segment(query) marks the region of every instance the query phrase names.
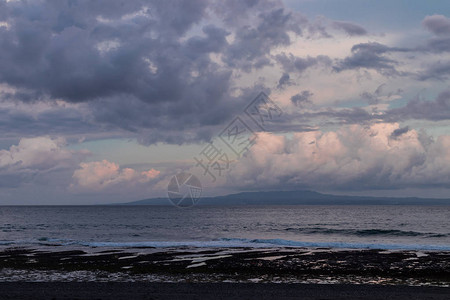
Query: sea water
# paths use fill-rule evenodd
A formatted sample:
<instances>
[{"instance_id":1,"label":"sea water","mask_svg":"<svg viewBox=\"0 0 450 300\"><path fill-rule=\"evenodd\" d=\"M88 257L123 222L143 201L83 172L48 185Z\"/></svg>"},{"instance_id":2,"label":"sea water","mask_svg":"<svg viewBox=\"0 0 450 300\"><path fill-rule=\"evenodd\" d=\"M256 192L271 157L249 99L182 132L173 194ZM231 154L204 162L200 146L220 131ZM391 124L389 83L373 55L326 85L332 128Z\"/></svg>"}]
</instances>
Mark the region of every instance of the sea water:
<instances>
[{"instance_id":1,"label":"sea water","mask_svg":"<svg viewBox=\"0 0 450 300\"><path fill-rule=\"evenodd\" d=\"M40 248L48 248L57 246L60 251L65 247L113 247L118 248L151 247L314 247L372 249L439 250L450 250L450 206L317 206L295 205L297 206L196 206L186 209L167 206L0 206L0 248L20 246Z\"/></svg>"}]
</instances>

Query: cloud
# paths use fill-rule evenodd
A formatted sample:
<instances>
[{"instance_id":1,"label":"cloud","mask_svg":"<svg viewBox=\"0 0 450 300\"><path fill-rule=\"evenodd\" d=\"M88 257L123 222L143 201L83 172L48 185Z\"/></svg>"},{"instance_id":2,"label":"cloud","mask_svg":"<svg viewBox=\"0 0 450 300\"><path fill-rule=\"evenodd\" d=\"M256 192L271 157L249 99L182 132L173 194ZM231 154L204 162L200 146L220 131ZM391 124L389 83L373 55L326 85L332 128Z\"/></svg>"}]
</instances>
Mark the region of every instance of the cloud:
<instances>
[{"instance_id":1,"label":"cloud","mask_svg":"<svg viewBox=\"0 0 450 300\"><path fill-rule=\"evenodd\" d=\"M295 105L302 108L306 106L308 106L312 104L311 98L313 95L314 94L307 90L302 91L302 92L295 95L290 98L291 102Z\"/></svg>"},{"instance_id":2,"label":"cloud","mask_svg":"<svg viewBox=\"0 0 450 300\"><path fill-rule=\"evenodd\" d=\"M45 135L60 136L64 135L69 141L75 137L86 136L94 136L98 137L117 136L121 133L119 129L113 130L104 127L101 128L93 122L91 113L87 108L85 104L70 104L59 101L55 102L40 102L24 103L4 100L6 101L0 101L0 134L3 139L8 138L17 139L17 137L37 137Z\"/></svg>"},{"instance_id":3,"label":"cloud","mask_svg":"<svg viewBox=\"0 0 450 300\"><path fill-rule=\"evenodd\" d=\"M340 21L334 21L332 24L334 28L345 31L349 36L358 36L365 35L368 33L367 32L364 28L359 25L350 22Z\"/></svg>"},{"instance_id":4,"label":"cloud","mask_svg":"<svg viewBox=\"0 0 450 300\"><path fill-rule=\"evenodd\" d=\"M329 34L327 30L327 20L322 16L316 16L315 20L308 25L308 32L309 30L308 38L316 39L317 38L332 38L332 35Z\"/></svg>"},{"instance_id":5,"label":"cloud","mask_svg":"<svg viewBox=\"0 0 450 300\"><path fill-rule=\"evenodd\" d=\"M224 60L230 67L239 68L247 72L255 68L258 69L269 64L269 58L270 50L280 46L287 46L291 44L290 32L294 33L301 34L301 30L291 13L286 12L284 8L276 8L268 11L258 12L255 24L242 26L235 33L235 40L228 48L224 49Z\"/></svg>"},{"instance_id":6,"label":"cloud","mask_svg":"<svg viewBox=\"0 0 450 300\"><path fill-rule=\"evenodd\" d=\"M367 109L359 107L354 107L352 108L328 108L315 111L309 112L304 113L297 117L305 118L307 120L316 121L321 119L325 120L325 125L335 125L358 124L368 124L378 120L378 122L383 115L375 114Z\"/></svg>"},{"instance_id":7,"label":"cloud","mask_svg":"<svg viewBox=\"0 0 450 300\"><path fill-rule=\"evenodd\" d=\"M0 186L16 187L28 182L40 182L44 181L53 174L60 172L64 172L73 170L79 162L89 155L89 152L85 150L75 151L69 150L65 147L66 143L64 138L51 138L47 136L42 137L28 138L22 138L17 145L13 145L7 150L0 150Z\"/></svg>"},{"instance_id":8,"label":"cloud","mask_svg":"<svg viewBox=\"0 0 450 300\"><path fill-rule=\"evenodd\" d=\"M77 104L83 115L78 124L67 123L66 129L82 128L86 131L95 131L92 126L100 126L106 130L121 130L140 136L140 140L152 142L162 141L179 143L197 141L210 138L210 134L203 133L196 136L188 132L200 127L214 127L231 119L248 98L229 95L242 94L248 86L242 87L238 79L241 73L251 73L276 63L271 51L292 45L293 36L302 36L305 31L314 31L317 26L311 23L302 14L287 9L281 1L274 0L254 1L206 1L202 0L168 1L150 1L132 0L124 2L118 0L102 1L42 1L30 2L16 1L2 2L1 17L9 26L0 28L0 84L8 85L12 91L0 95L4 101L29 103L62 101L66 103ZM297 71L301 72L301 61L296 61ZM318 64L306 58L306 64ZM318 62L324 59L314 58Z\"/></svg>"},{"instance_id":9,"label":"cloud","mask_svg":"<svg viewBox=\"0 0 450 300\"><path fill-rule=\"evenodd\" d=\"M391 57L395 54L408 53L412 54L417 53L421 55L427 55L431 53L441 53L450 51L450 20L444 16L440 15L427 16L422 22L422 25L435 35L435 36L420 44L414 47L392 47L376 42L371 42L356 44L351 49L351 54L343 59L338 59L333 69L338 72L346 70L371 69L385 76L410 76L422 81L432 79L445 80L448 75L448 69L447 62L437 61L428 65L425 69L417 73L412 72L398 71L398 66L402 64L405 58L411 59L413 57L404 57L397 55L396 59ZM334 22L333 25L336 29L345 25Z\"/></svg>"},{"instance_id":10,"label":"cloud","mask_svg":"<svg viewBox=\"0 0 450 300\"><path fill-rule=\"evenodd\" d=\"M437 61L427 66L425 69L418 72L416 76L418 80L423 81L431 79L444 81L448 79L450 75L450 61Z\"/></svg>"},{"instance_id":11,"label":"cloud","mask_svg":"<svg viewBox=\"0 0 450 300\"><path fill-rule=\"evenodd\" d=\"M395 67L399 63L385 55L391 52L402 51L407 51L406 49L394 48L375 42L371 42L369 43L362 43L354 45L351 49L352 54L344 59L338 61L337 65L333 66L335 71L340 72L345 70L358 69L362 68L375 70L381 74L390 76L399 74Z\"/></svg>"},{"instance_id":12,"label":"cloud","mask_svg":"<svg viewBox=\"0 0 450 300\"><path fill-rule=\"evenodd\" d=\"M390 101L400 98L400 94L404 92L400 89L396 91L387 91L383 83L373 93L365 92L361 94L362 98L368 100L371 105L367 107L339 108L331 108L319 109L286 116L286 121L301 119L310 122L324 120L324 125L341 125L358 124L368 126L376 122L386 122L393 123L401 121L414 120L424 120L435 121L450 120L450 90L445 90L438 94L434 100L426 100L416 97L409 101L406 105L396 108L388 108L379 110L377 106L372 106L378 104L382 101Z\"/></svg>"},{"instance_id":13,"label":"cloud","mask_svg":"<svg viewBox=\"0 0 450 300\"><path fill-rule=\"evenodd\" d=\"M140 172L130 168L121 168L118 164L105 160L85 163L79 165L79 169L75 170L72 177L74 182L70 185L71 190L76 192L85 191L92 191L96 192L113 188L116 190L119 188L128 187L128 188L139 184L145 184L156 178L160 173L160 171L153 169Z\"/></svg>"},{"instance_id":14,"label":"cloud","mask_svg":"<svg viewBox=\"0 0 450 300\"><path fill-rule=\"evenodd\" d=\"M434 15L423 18L422 25L428 30L436 36L427 41L425 45L417 47L418 51L438 53L446 52L450 52L450 19L442 15Z\"/></svg>"},{"instance_id":15,"label":"cloud","mask_svg":"<svg viewBox=\"0 0 450 300\"><path fill-rule=\"evenodd\" d=\"M394 130L391 135L391 138L395 138L394 139L399 137L404 134L408 132L411 129L407 126L405 127L399 128Z\"/></svg>"},{"instance_id":16,"label":"cloud","mask_svg":"<svg viewBox=\"0 0 450 300\"><path fill-rule=\"evenodd\" d=\"M0 150L0 187L3 193L9 189L19 194L24 190L27 198L17 199L25 203L58 203L62 200L52 199L51 197L64 197L68 190L75 195L81 193L89 193L94 194L100 192L122 194L141 197L150 194L155 180L160 178L160 171L152 168L138 171L138 168L122 168L118 165L107 160L92 162L83 162L92 154L86 150L70 150L64 138L58 137L41 136L33 138L23 138L16 144L7 149ZM36 199L36 197L50 197L45 199Z\"/></svg>"},{"instance_id":17,"label":"cloud","mask_svg":"<svg viewBox=\"0 0 450 300\"><path fill-rule=\"evenodd\" d=\"M450 144L450 136L442 136L427 144L416 130L402 128L396 123L379 123L367 127L359 125L345 126L336 131L324 132L319 131L294 133L291 138L269 133L260 133L256 143L249 151L247 156L241 159L231 171L228 179L230 185L235 185L245 189L280 189L285 188L296 189L300 188L358 190L371 189L392 189L408 187L450 187L450 155L448 151Z\"/></svg>"},{"instance_id":18,"label":"cloud","mask_svg":"<svg viewBox=\"0 0 450 300\"><path fill-rule=\"evenodd\" d=\"M383 89L383 88L385 85L386 84L381 84L383 85L378 86L376 90L372 93L368 92L363 92L361 95L362 98L367 100L369 104L378 104L380 100L379 98Z\"/></svg>"},{"instance_id":19,"label":"cloud","mask_svg":"<svg viewBox=\"0 0 450 300\"><path fill-rule=\"evenodd\" d=\"M21 169L51 170L53 168L71 164L74 155L80 155L84 156L88 153L84 151L76 152L65 149L66 144L64 138L55 138L53 139L47 136L42 137L28 138L22 138L17 145L11 146L9 150L0 150L0 168L11 167Z\"/></svg>"},{"instance_id":20,"label":"cloud","mask_svg":"<svg viewBox=\"0 0 450 300\"><path fill-rule=\"evenodd\" d=\"M386 91L386 83L383 83L376 88L374 92L369 92L365 91L360 95L363 99L367 100L368 104L373 105L375 105L385 101L391 101L400 98L403 91L402 89L398 88L394 91Z\"/></svg>"},{"instance_id":21,"label":"cloud","mask_svg":"<svg viewBox=\"0 0 450 300\"><path fill-rule=\"evenodd\" d=\"M327 66L331 64L331 60L328 56L320 55L316 57L307 56L306 58L298 57L291 54L287 54L283 52L283 53L275 55L275 58L278 63L280 63L284 71L288 73L295 72L301 74L309 68L316 66Z\"/></svg>"},{"instance_id":22,"label":"cloud","mask_svg":"<svg viewBox=\"0 0 450 300\"><path fill-rule=\"evenodd\" d=\"M285 7L282 1L271 0L257 1L148 1L132 0L125 2L114 0L110 1L46 1L28 2L18 1L2 2L2 18L9 26L0 28L0 84L8 86L8 91L0 90L0 102L31 105L42 102L53 108L37 114L23 111L11 106L0 109L0 131L8 135L40 135L44 133L71 135L119 135L136 138L144 144L163 142L178 144L207 141L251 99L259 92L251 83L255 76L268 77L266 67L275 68L280 73L270 86L264 83L264 90L277 87L281 90L290 84L295 85L296 77L324 70L328 72L334 63L335 77L343 70L372 69L385 76L406 75L396 69L402 63L401 59L391 57L392 53L407 52L407 49L386 46L380 43L361 43L353 46L348 57L336 60L326 55L293 55L287 48L299 39L306 40L312 37L329 37L325 20L319 17L311 21L301 14ZM419 80L438 79L445 80L448 74L445 64L436 64L415 75ZM364 35L364 27L345 21L334 21L331 25L351 35ZM443 20L433 16L424 20L424 25L439 33L438 38L445 48L443 29L435 24ZM252 87L255 93L246 93Z\"/></svg>"},{"instance_id":23,"label":"cloud","mask_svg":"<svg viewBox=\"0 0 450 300\"><path fill-rule=\"evenodd\" d=\"M6 4L9 29L0 31L0 80L17 90L12 96L22 101L34 101L60 99L72 103L86 103L93 108L93 120L97 123L116 126L130 131L142 128L170 128L176 126L171 124L183 110L187 116L184 124L176 124L182 127L194 127L212 120L222 121L231 115L233 110L227 103L231 77L230 69L220 66L210 58L210 54L221 50L227 43L225 39L227 32L210 24L203 26L199 35L194 34L185 38L186 32L198 24L204 16L207 3L203 1L180 1L176 3L161 2L129 1L122 6L121 1L79 2L62 1L57 3L45 1L32 4L14 1ZM214 118L202 119L213 105L222 111ZM153 112L153 122L142 122L149 115L143 115L147 111ZM125 109L121 112L109 111L109 106L113 110L119 105ZM107 118L108 114L123 121Z\"/></svg>"},{"instance_id":24,"label":"cloud","mask_svg":"<svg viewBox=\"0 0 450 300\"><path fill-rule=\"evenodd\" d=\"M433 121L446 120L450 120L450 90L445 90L438 95L434 100L430 101L426 101L416 98L408 102L406 106L389 110L386 113L385 119L390 120L405 120L410 119L429 120Z\"/></svg>"},{"instance_id":25,"label":"cloud","mask_svg":"<svg viewBox=\"0 0 450 300\"><path fill-rule=\"evenodd\" d=\"M400 95L404 92L400 88L395 91L388 91L383 83L373 93L365 92L361 94L362 98L369 101L370 106L366 107L340 108L332 108L318 109L285 116L287 122L297 119L301 119L310 122L316 122L325 121L320 125L342 125L357 124L369 126L375 122L384 122L393 123L401 121L414 120L426 120L435 122L445 120L450 120L450 90L445 90L438 94L434 100L427 100L416 97L408 101L406 105L395 108L387 108L379 110L377 105L383 101L390 101L401 98Z\"/></svg>"},{"instance_id":26,"label":"cloud","mask_svg":"<svg viewBox=\"0 0 450 300\"><path fill-rule=\"evenodd\" d=\"M421 47L419 47L419 50L427 52L441 53L446 52L450 52L450 38L436 37L438 38L433 38L429 40L425 46Z\"/></svg>"},{"instance_id":27,"label":"cloud","mask_svg":"<svg viewBox=\"0 0 450 300\"><path fill-rule=\"evenodd\" d=\"M439 36L450 36L450 19L442 15L432 15L430 16L426 16L422 22L422 25L431 32Z\"/></svg>"},{"instance_id":28,"label":"cloud","mask_svg":"<svg viewBox=\"0 0 450 300\"><path fill-rule=\"evenodd\" d=\"M283 73L278 82L277 88L280 89L282 89L286 87L287 86L293 85L293 83L290 79L290 75L287 73Z\"/></svg>"}]
</instances>

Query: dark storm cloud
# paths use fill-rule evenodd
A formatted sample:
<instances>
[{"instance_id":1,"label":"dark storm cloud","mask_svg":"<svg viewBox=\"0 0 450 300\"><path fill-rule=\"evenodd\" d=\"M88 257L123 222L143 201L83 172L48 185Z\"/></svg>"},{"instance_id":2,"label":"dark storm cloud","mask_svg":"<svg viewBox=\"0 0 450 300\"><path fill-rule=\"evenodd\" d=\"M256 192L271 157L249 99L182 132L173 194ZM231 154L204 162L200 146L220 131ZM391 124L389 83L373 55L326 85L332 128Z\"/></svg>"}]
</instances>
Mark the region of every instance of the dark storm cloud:
<instances>
[{"instance_id":1,"label":"dark storm cloud","mask_svg":"<svg viewBox=\"0 0 450 300\"><path fill-rule=\"evenodd\" d=\"M293 84L293 76L302 74L310 68L333 66L332 58L323 55L300 57L285 53L272 56L272 51L292 44L292 34L307 37L329 37L322 18L310 22L300 14L286 9L281 1L206 1L202 0L182 1L118 1L0 1L0 19L8 25L0 27L0 82L13 90L1 92L1 99L7 102L20 101L31 104L42 102L53 104L60 99L67 103L82 105L82 111L72 107L46 111L37 116L19 111L3 110L0 114L5 116L0 129L6 131L8 126L30 133L43 132L77 134L86 131L128 131L130 136L138 136L140 141L147 144L164 141L176 144L208 140L229 120L236 114L263 89L268 87L254 86L245 91L235 88L236 79L240 72L251 72L269 65L280 64L283 73L278 82L278 89ZM434 24L443 20L434 20L423 23L437 36L428 43L434 50L408 50L375 43L358 44L352 47L350 56L335 63L334 71L363 68L373 69L388 76L400 74L396 69L397 63L389 54L406 51L442 51L446 49L444 29ZM341 121L354 122L375 118L361 109L320 111L319 117L328 115ZM444 63L415 74L422 80L447 78L448 71ZM363 34L365 29L349 22L337 21L332 24L352 35ZM292 98L293 102L304 107L312 96L303 91ZM438 38L441 44L434 44Z\"/></svg>"},{"instance_id":2,"label":"dark storm cloud","mask_svg":"<svg viewBox=\"0 0 450 300\"><path fill-rule=\"evenodd\" d=\"M271 49L280 46L285 46L290 45L291 40L287 32L294 32L301 35L301 30L291 13L287 13L282 7L266 12L259 13L255 21L256 25L244 25L236 31L235 41L224 51L225 56L224 60L230 67L239 68L248 72L255 68L257 69L269 64L268 56ZM267 63L261 63L262 61Z\"/></svg>"},{"instance_id":3,"label":"dark storm cloud","mask_svg":"<svg viewBox=\"0 0 450 300\"><path fill-rule=\"evenodd\" d=\"M201 127L213 128L231 117L243 104L254 96L234 98L229 96L233 81L232 74L234 70L252 71L274 63L270 53L274 48L291 44L289 33L303 34L303 27L312 31L315 24L309 24L306 18L297 13L286 10L281 1L208 1L200 0L178 1L47 1L43 0L34 2L0 1L0 18L8 25L0 27L0 82L12 88L14 92L2 95L3 100L28 102L61 100L73 103L86 103L93 122L138 133L143 130L149 135L142 139L152 141L165 140L165 131L170 142L200 139L206 139L211 135L210 130L196 130ZM305 64L317 64L320 58L307 58ZM198 131L197 135L184 134L183 130ZM295 61L296 71L301 71L301 61ZM222 63L218 63L211 53L220 55ZM227 24L223 29L219 24Z\"/></svg>"},{"instance_id":4,"label":"dark storm cloud","mask_svg":"<svg viewBox=\"0 0 450 300\"><path fill-rule=\"evenodd\" d=\"M182 46L174 40L199 21L205 6L202 1L189 1L189 5L180 5L190 11L196 11L193 15L174 12L174 19L164 15L164 10L171 8L158 3L152 8L158 12L159 18L153 18L149 10L145 16L137 15L124 22L122 18L128 14L144 9L141 1L128 1L123 3L118 1L95 2L45 1L31 4L24 2L10 2L6 5L11 7L7 20L10 25L10 29L1 31L0 58L0 80L15 87L33 90L48 94L51 98L59 98L72 102L82 102L119 93L132 94L140 98L159 102L164 95L170 102L175 96L163 82L170 78L174 89L182 88L181 76L185 76L196 65L194 60L185 60L186 65L179 61L167 62ZM112 41L119 43L118 47L104 53L99 48L102 42ZM147 60L154 61L155 67L161 67L161 71L153 74L146 63Z\"/></svg>"},{"instance_id":5,"label":"dark storm cloud","mask_svg":"<svg viewBox=\"0 0 450 300\"><path fill-rule=\"evenodd\" d=\"M48 135L55 136L59 136L64 135L67 140L73 142L82 139L88 140L120 137L125 135L130 136L127 132L120 128L107 123L100 125L96 122L94 122L90 107L84 104L75 106L72 105L44 104L37 102L30 104L17 104L11 105L4 101L0 101L0 136L2 140L16 140L20 138L32 137Z\"/></svg>"},{"instance_id":6,"label":"dark storm cloud","mask_svg":"<svg viewBox=\"0 0 450 300\"><path fill-rule=\"evenodd\" d=\"M215 53L220 52L223 48L227 46L226 36L230 34L230 33L223 29L212 25L209 25L202 28L203 33L204 31L205 37L198 37L198 36L190 38L187 43L187 48L191 51L187 52L192 55L200 55L204 53Z\"/></svg>"},{"instance_id":7,"label":"dark storm cloud","mask_svg":"<svg viewBox=\"0 0 450 300\"><path fill-rule=\"evenodd\" d=\"M368 33L367 32L364 28L359 25L350 22L338 21L334 21L333 23L333 27L337 29L343 30L345 32L350 36L358 36L365 35Z\"/></svg>"},{"instance_id":8,"label":"dark storm cloud","mask_svg":"<svg viewBox=\"0 0 450 300\"><path fill-rule=\"evenodd\" d=\"M124 134L123 130L118 129L105 126L99 126L85 119L85 116L81 114L79 110L75 109L59 108L37 114L9 109L0 109L0 131L2 138L9 138L28 137L46 135L60 135L64 133L68 140L84 138L90 139L93 138L100 138L117 137Z\"/></svg>"},{"instance_id":9,"label":"dark storm cloud","mask_svg":"<svg viewBox=\"0 0 450 300\"><path fill-rule=\"evenodd\" d=\"M405 49L389 47L380 43L372 42L370 43L363 43L354 45L351 49L352 54L344 59L339 61L334 67L334 71L340 72L346 70L365 68L366 69L373 69L385 75L390 76L399 74L395 67L398 63L398 62L386 56L391 52L398 52L409 51Z\"/></svg>"}]
</instances>

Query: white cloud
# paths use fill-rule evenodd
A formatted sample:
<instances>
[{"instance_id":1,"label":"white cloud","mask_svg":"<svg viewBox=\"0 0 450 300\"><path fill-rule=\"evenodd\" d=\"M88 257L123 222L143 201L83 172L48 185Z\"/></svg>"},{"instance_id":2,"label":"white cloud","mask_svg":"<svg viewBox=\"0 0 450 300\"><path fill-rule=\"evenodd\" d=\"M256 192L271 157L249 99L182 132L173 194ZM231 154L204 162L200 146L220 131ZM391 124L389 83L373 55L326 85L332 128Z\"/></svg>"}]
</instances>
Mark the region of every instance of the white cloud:
<instances>
[{"instance_id":1,"label":"white cloud","mask_svg":"<svg viewBox=\"0 0 450 300\"><path fill-rule=\"evenodd\" d=\"M80 163L80 168L73 173L73 178L74 182L71 186L72 191L99 191L114 187L133 186L137 184L147 183L156 178L161 173L158 170L152 169L146 171L140 172L130 168L121 168L118 164L105 160L85 163Z\"/></svg>"},{"instance_id":2,"label":"white cloud","mask_svg":"<svg viewBox=\"0 0 450 300\"><path fill-rule=\"evenodd\" d=\"M22 138L17 145L11 146L9 150L0 150L0 168L7 169L23 170L23 169L47 171L52 169L71 166L75 160L88 154L88 152L84 150L78 151L72 151L65 148L66 143L64 138L51 138L47 136L42 137L28 138Z\"/></svg>"},{"instance_id":3,"label":"white cloud","mask_svg":"<svg viewBox=\"0 0 450 300\"><path fill-rule=\"evenodd\" d=\"M257 142L250 150L247 156L240 160L229 174L229 184L245 187L258 188L266 187L277 188L287 187L292 188L335 188L340 189L395 188L424 186L433 186L450 187L450 136L441 136L435 141L428 138L427 142L416 130L401 129L398 123L381 123L367 127L360 125L345 126L334 132L323 132L319 131L295 133L291 138L267 133L260 133Z\"/></svg>"},{"instance_id":4,"label":"white cloud","mask_svg":"<svg viewBox=\"0 0 450 300\"><path fill-rule=\"evenodd\" d=\"M20 186L25 183L33 182L34 183L44 183L53 182L54 185L61 184L65 177L64 172L71 172L90 152L86 150L73 151L66 148L66 143L64 138L52 138L45 136L32 138L22 138L17 145L13 145L7 150L0 150L0 187L8 187L12 188Z\"/></svg>"}]
</instances>

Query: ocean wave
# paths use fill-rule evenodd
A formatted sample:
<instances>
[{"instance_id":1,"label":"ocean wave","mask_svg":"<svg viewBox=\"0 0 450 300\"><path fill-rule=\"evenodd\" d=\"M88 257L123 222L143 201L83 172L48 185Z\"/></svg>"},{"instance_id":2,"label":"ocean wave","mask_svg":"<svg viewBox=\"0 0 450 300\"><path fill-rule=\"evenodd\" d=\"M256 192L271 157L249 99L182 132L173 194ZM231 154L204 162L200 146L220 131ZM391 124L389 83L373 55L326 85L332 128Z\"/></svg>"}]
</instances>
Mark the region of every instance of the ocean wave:
<instances>
[{"instance_id":1,"label":"ocean wave","mask_svg":"<svg viewBox=\"0 0 450 300\"><path fill-rule=\"evenodd\" d=\"M80 241L60 239L42 238L32 241L0 241L0 245L19 245L24 246L28 245L53 246L74 246L97 247L124 248L178 248L182 247L203 248L281 248L285 247L306 248L329 248L352 249L373 249L396 250L427 250L450 251L450 245L407 244L356 243L336 242L310 242L279 239L253 239L231 238L223 238L215 240L203 241L151 241L129 242L93 241Z\"/></svg>"},{"instance_id":2,"label":"ocean wave","mask_svg":"<svg viewBox=\"0 0 450 300\"><path fill-rule=\"evenodd\" d=\"M259 244L276 246L287 247L295 247L318 248L336 248L359 249L372 249L401 250L435 250L450 251L450 245L432 245L416 244L418 245L410 244L398 244L356 243L334 242L308 242L298 241L279 239L255 239L251 240L243 239L224 239L227 241L231 241L235 240L244 241L253 244Z\"/></svg>"}]
</instances>

